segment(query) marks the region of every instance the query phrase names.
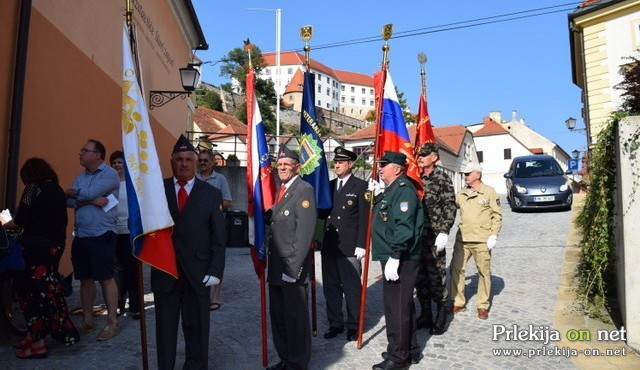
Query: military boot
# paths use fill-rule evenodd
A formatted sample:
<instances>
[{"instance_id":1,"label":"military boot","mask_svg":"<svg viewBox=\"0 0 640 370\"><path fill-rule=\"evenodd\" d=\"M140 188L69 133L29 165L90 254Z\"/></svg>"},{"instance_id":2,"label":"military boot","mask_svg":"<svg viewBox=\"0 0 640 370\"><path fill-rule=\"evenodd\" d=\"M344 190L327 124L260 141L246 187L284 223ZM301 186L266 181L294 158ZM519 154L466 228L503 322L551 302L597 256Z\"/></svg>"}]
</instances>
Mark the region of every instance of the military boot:
<instances>
[{"instance_id":1,"label":"military boot","mask_svg":"<svg viewBox=\"0 0 640 370\"><path fill-rule=\"evenodd\" d=\"M417 329L426 328L432 328L433 325L433 321L431 309L431 300L424 302L420 301L421 309L421 315L417 319Z\"/></svg>"},{"instance_id":2,"label":"military boot","mask_svg":"<svg viewBox=\"0 0 640 370\"><path fill-rule=\"evenodd\" d=\"M446 305L443 301L437 304L437 312L436 316L435 323L431 329L429 334L436 335L441 335L447 331L447 312Z\"/></svg>"}]
</instances>

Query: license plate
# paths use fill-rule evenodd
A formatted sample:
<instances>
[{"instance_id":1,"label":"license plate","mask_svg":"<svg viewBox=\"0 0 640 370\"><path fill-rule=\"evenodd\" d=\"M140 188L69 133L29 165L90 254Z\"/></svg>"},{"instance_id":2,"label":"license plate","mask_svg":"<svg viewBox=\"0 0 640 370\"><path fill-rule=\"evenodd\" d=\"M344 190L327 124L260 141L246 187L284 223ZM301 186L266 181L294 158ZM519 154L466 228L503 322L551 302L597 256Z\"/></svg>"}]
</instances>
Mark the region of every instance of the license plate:
<instances>
[{"instance_id":1,"label":"license plate","mask_svg":"<svg viewBox=\"0 0 640 370\"><path fill-rule=\"evenodd\" d=\"M534 197L534 201L539 202L543 202L554 201L555 199L555 197L553 196L536 196L538 197Z\"/></svg>"}]
</instances>

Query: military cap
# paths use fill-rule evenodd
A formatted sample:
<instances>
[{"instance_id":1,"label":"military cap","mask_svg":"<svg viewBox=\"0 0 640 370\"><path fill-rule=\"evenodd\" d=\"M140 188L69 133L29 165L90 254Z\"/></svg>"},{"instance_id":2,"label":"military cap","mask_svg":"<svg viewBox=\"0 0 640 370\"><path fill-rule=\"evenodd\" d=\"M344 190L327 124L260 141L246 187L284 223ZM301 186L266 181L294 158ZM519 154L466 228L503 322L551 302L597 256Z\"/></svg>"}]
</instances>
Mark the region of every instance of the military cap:
<instances>
[{"instance_id":1,"label":"military cap","mask_svg":"<svg viewBox=\"0 0 640 370\"><path fill-rule=\"evenodd\" d=\"M344 148L339 146L340 147L335 148L334 153L334 160L337 161L354 161L357 159L357 155L355 153Z\"/></svg>"},{"instance_id":2,"label":"military cap","mask_svg":"<svg viewBox=\"0 0 640 370\"><path fill-rule=\"evenodd\" d=\"M299 155L294 152L287 147L286 146L282 146L279 151L278 155L278 159L283 158L289 158L293 159L298 162L299 162Z\"/></svg>"},{"instance_id":3,"label":"military cap","mask_svg":"<svg viewBox=\"0 0 640 370\"><path fill-rule=\"evenodd\" d=\"M376 161L379 163L383 164L393 163L402 166L406 166L406 155L402 153L391 151L385 151L383 157L382 157Z\"/></svg>"},{"instance_id":4,"label":"military cap","mask_svg":"<svg viewBox=\"0 0 640 370\"><path fill-rule=\"evenodd\" d=\"M469 173L474 171L482 173L482 168L479 163L471 162L462 167L461 173Z\"/></svg>"},{"instance_id":5,"label":"military cap","mask_svg":"<svg viewBox=\"0 0 640 370\"><path fill-rule=\"evenodd\" d=\"M181 134L174 146L172 153L173 154L177 153L178 152L192 152L197 153L196 150L189 140L183 135Z\"/></svg>"},{"instance_id":6,"label":"military cap","mask_svg":"<svg viewBox=\"0 0 640 370\"><path fill-rule=\"evenodd\" d=\"M423 144L422 145L418 151L418 155L421 156L425 156L434 153L438 154L439 146L437 143L428 142Z\"/></svg>"}]
</instances>

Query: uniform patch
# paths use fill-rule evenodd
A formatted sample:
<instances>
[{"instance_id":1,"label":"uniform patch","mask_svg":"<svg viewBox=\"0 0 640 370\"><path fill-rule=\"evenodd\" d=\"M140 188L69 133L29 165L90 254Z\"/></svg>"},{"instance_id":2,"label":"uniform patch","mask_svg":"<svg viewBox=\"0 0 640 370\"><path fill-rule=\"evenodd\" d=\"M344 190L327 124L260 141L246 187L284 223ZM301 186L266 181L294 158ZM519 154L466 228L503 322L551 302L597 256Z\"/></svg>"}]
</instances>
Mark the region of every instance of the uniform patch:
<instances>
[{"instance_id":1,"label":"uniform patch","mask_svg":"<svg viewBox=\"0 0 640 370\"><path fill-rule=\"evenodd\" d=\"M403 212L407 212L409 208L408 202L404 201L405 202L400 202L400 210Z\"/></svg>"},{"instance_id":2,"label":"uniform patch","mask_svg":"<svg viewBox=\"0 0 640 370\"><path fill-rule=\"evenodd\" d=\"M349 205L353 205L353 201L351 200L350 200L346 203Z\"/></svg>"},{"instance_id":3,"label":"uniform patch","mask_svg":"<svg viewBox=\"0 0 640 370\"><path fill-rule=\"evenodd\" d=\"M371 191L365 191L364 196L365 200L368 202L370 202L372 198L372 194Z\"/></svg>"},{"instance_id":4,"label":"uniform patch","mask_svg":"<svg viewBox=\"0 0 640 370\"><path fill-rule=\"evenodd\" d=\"M290 211L288 210L286 210L282 213L286 216L288 216L290 213Z\"/></svg>"},{"instance_id":5,"label":"uniform patch","mask_svg":"<svg viewBox=\"0 0 640 370\"><path fill-rule=\"evenodd\" d=\"M501 205L500 200L499 198L496 198L496 203L499 207Z\"/></svg>"},{"instance_id":6,"label":"uniform patch","mask_svg":"<svg viewBox=\"0 0 640 370\"><path fill-rule=\"evenodd\" d=\"M308 200L303 200L301 204L302 207L305 208L309 208L310 204Z\"/></svg>"}]
</instances>

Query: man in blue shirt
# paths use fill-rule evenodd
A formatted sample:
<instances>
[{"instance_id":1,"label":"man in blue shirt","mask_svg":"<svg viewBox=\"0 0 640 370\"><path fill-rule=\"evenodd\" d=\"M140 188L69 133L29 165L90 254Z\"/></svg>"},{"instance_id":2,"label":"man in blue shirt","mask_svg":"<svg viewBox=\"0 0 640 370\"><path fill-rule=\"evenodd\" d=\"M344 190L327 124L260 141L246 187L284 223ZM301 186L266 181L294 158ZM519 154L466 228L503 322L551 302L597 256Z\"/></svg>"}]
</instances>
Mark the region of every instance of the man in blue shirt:
<instances>
[{"instance_id":1,"label":"man in blue shirt","mask_svg":"<svg viewBox=\"0 0 640 370\"><path fill-rule=\"evenodd\" d=\"M79 162L86 169L77 176L72 188L65 190L68 207L75 209L74 235L71 254L75 277L81 281L80 291L83 314L83 321L78 328L82 335L94 331L93 306L96 294L95 280L100 282L108 314L106 325L96 339L102 341L110 339L119 333L116 314L118 299L118 291L114 276L114 266L117 220L117 201L120 183L117 171L104 163L106 150L103 144L97 140L89 139L79 152Z\"/></svg>"}]
</instances>

